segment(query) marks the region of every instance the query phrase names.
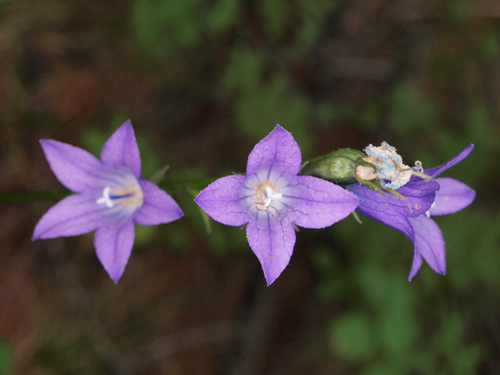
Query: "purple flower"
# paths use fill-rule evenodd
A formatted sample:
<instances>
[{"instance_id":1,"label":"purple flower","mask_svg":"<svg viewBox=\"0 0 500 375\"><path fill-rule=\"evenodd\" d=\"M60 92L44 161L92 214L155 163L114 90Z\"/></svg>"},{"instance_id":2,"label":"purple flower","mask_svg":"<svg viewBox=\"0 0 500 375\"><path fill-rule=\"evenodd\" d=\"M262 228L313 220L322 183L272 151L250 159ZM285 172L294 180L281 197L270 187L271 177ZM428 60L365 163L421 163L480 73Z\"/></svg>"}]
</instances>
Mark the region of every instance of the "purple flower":
<instances>
[{"instance_id":1,"label":"purple flower","mask_svg":"<svg viewBox=\"0 0 500 375\"><path fill-rule=\"evenodd\" d=\"M329 226L349 215L356 207L359 201L353 194L327 181L312 176L297 176L301 163L301 153L298 145L290 133L277 124L275 129L255 146L248 158L246 175L232 175L221 178L212 183L196 197L195 202L213 219L227 225L240 226L247 223L246 234L250 246L260 262L268 285L274 282L288 264L293 251L296 236L293 224L308 228L321 228Z\"/></svg>"},{"instance_id":2,"label":"purple flower","mask_svg":"<svg viewBox=\"0 0 500 375\"><path fill-rule=\"evenodd\" d=\"M53 172L63 185L77 194L66 197L48 210L36 225L32 240L78 235L90 232L97 229L94 239L94 244L98 258L112 280L116 283L122 275L132 250L134 239L134 222L143 225L154 225L171 222L183 216L182 211L174 200L166 193L141 177L141 162L138 148L131 122L127 121L107 140L101 152L100 161L83 149L53 140L40 140L44 153Z\"/></svg>"},{"instance_id":3,"label":"purple flower","mask_svg":"<svg viewBox=\"0 0 500 375\"><path fill-rule=\"evenodd\" d=\"M409 275L409 281L413 278L421 266L423 257L434 271L441 274L446 272L444 241L440 229L434 221L430 219L430 215L442 215L456 212L468 206L473 200L475 196L475 192L463 183L450 178L439 178L431 181L423 180L419 177L412 176L409 182L396 191L408 199L412 207L411 212L406 201L390 194L386 193L388 204L385 197L359 184L348 185L348 189L360 198L361 202L357 208L363 214L398 230L411 240L414 246L414 254ZM444 171L466 158L475 146L471 144L446 163L440 166L423 171L429 176L434 178Z\"/></svg>"}]
</instances>

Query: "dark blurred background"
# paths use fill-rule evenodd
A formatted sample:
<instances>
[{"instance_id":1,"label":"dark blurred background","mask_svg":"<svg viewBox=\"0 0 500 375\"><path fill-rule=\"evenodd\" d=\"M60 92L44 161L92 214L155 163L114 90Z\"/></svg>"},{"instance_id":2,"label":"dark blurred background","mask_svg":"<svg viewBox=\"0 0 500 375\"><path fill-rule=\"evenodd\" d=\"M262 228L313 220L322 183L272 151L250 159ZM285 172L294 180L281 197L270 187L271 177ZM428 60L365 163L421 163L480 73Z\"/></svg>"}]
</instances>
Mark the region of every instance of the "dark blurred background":
<instances>
[{"instance_id":1,"label":"dark blurred background","mask_svg":"<svg viewBox=\"0 0 500 375\"><path fill-rule=\"evenodd\" d=\"M35 223L54 202L14 203L0 205L0 371L4 374L62 375L79 374L243 374L347 374L378 375L455 374L500 374L500 237L498 160L500 156L500 2L494 0L126 0L0 0L0 193L64 190L50 170L38 141L48 137L82 147L97 155L109 134L130 117L140 145L144 177L148 179L167 164L171 166L163 180L184 211L186 217L165 226L137 227L136 243L123 277L115 286L95 257L91 235L30 242ZM277 123L292 132L302 150L304 160L343 147L360 148L385 141L396 147L408 165L420 159L426 169L446 161L471 142L476 146L470 157L444 174L464 182L477 191L475 203L457 214L434 218L443 231L447 248L447 276L437 275L425 264L410 284L407 279L414 248L401 233L364 217L362 226L351 217L325 230L300 230L290 264L272 286L266 287L261 267L247 244L244 230L212 222L209 235L193 196L204 187L195 180L245 172L247 156L257 141L269 133Z\"/></svg>"}]
</instances>

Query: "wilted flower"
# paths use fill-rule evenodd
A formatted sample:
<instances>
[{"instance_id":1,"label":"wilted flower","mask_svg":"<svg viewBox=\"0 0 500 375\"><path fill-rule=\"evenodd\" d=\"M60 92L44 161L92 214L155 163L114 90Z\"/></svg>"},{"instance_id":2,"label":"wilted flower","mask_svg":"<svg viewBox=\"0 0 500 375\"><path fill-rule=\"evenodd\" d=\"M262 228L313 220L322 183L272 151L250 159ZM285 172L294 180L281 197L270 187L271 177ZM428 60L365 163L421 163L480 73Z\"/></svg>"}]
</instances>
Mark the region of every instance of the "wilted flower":
<instances>
[{"instance_id":1,"label":"wilted flower","mask_svg":"<svg viewBox=\"0 0 500 375\"><path fill-rule=\"evenodd\" d=\"M409 276L410 281L421 266L422 255L434 271L445 274L445 251L444 242L439 227L427 215L439 215L457 212L471 203L474 198L475 193L463 183L449 178L443 178L429 181L413 175L408 182L396 191L410 202L411 211L407 201L394 195L388 194L384 196L360 184L349 185L348 190L354 193L361 201L357 209L366 216L381 222L400 231L411 240L414 246L414 255ZM434 178L444 171L466 158L475 146L471 144L446 163L440 166L423 171L426 175Z\"/></svg>"},{"instance_id":2,"label":"wilted flower","mask_svg":"<svg viewBox=\"0 0 500 375\"><path fill-rule=\"evenodd\" d=\"M97 229L94 240L97 257L115 284L122 275L129 258L134 242L134 222L143 225L156 225L173 221L183 216L182 211L174 200L166 193L141 177L141 162L138 148L131 122L127 121L107 140L101 152L100 161L83 149L53 140L42 139L40 142L51 169L62 184L77 194L66 197L48 210L36 225L32 240L78 235L90 232Z\"/></svg>"},{"instance_id":3,"label":"wilted flower","mask_svg":"<svg viewBox=\"0 0 500 375\"><path fill-rule=\"evenodd\" d=\"M358 166L356 169L356 177L360 180L367 181L376 179L380 181L382 187L396 190L407 183L409 181L413 171L409 166L403 164L401 156L396 153L396 149L384 141L380 147L376 147L371 144L364 149L367 155L360 158L363 160L376 166L376 170L370 167L364 166Z\"/></svg>"},{"instance_id":4,"label":"wilted flower","mask_svg":"<svg viewBox=\"0 0 500 375\"><path fill-rule=\"evenodd\" d=\"M240 226L247 223L246 232L249 244L262 266L268 286L277 278L289 263L296 237L293 224L308 228L321 228L329 226L344 218L355 209L359 201L353 194L327 181L311 176L297 176L301 162L301 153L298 145L290 133L277 124L275 129L255 146L248 158L246 175L233 175L220 178L201 191L194 201L215 220L227 225Z\"/></svg>"}]
</instances>

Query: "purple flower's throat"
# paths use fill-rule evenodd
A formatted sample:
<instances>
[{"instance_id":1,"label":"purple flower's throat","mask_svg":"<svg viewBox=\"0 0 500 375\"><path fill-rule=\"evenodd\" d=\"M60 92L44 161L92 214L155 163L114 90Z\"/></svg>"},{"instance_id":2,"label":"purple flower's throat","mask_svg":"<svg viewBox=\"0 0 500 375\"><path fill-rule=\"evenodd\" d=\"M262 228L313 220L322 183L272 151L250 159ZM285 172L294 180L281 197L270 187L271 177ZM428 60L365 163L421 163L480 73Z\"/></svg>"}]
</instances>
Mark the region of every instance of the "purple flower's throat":
<instances>
[{"instance_id":1,"label":"purple flower's throat","mask_svg":"<svg viewBox=\"0 0 500 375\"><path fill-rule=\"evenodd\" d=\"M274 218L280 218L292 209L293 197L293 187L283 175L275 170L271 169L260 170L248 177L242 188L240 196L244 208L257 220L264 219L269 215Z\"/></svg>"},{"instance_id":2,"label":"purple flower's throat","mask_svg":"<svg viewBox=\"0 0 500 375\"><path fill-rule=\"evenodd\" d=\"M103 196L97 200L97 204L104 204L111 209L114 205L118 203L122 203L132 205L136 205L140 206L143 202L143 193L138 184L135 186L130 186L125 189L118 190L106 186L103 190Z\"/></svg>"},{"instance_id":3,"label":"purple flower's throat","mask_svg":"<svg viewBox=\"0 0 500 375\"><path fill-rule=\"evenodd\" d=\"M119 206L127 211L132 212L142 206L143 202L143 192L137 180L129 170L118 170L110 177L112 177L107 183L102 190L102 196L95 201L100 205L104 205L111 209Z\"/></svg>"}]
</instances>

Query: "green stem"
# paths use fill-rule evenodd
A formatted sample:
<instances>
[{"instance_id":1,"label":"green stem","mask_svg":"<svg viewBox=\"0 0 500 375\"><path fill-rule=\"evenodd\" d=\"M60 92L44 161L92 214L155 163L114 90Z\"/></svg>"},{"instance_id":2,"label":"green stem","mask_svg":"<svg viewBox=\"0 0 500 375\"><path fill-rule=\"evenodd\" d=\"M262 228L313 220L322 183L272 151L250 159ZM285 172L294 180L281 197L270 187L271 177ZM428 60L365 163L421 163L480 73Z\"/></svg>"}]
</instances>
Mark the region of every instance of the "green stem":
<instances>
[{"instance_id":1,"label":"green stem","mask_svg":"<svg viewBox=\"0 0 500 375\"><path fill-rule=\"evenodd\" d=\"M19 203L28 203L52 201L58 201L73 193L67 190L63 191L33 191L0 193L0 204ZM159 184L159 187L166 190L190 187L203 187L214 181L214 179L204 178L199 179L188 179L170 180L164 181Z\"/></svg>"},{"instance_id":2,"label":"green stem","mask_svg":"<svg viewBox=\"0 0 500 375\"><path fill-rule=\"evenodd\" d=\"M71 192L67 191L28 191L24 192L18 192L0 193L0 204L17 203L28 203L50 201L57 201L71 194Z\"/></svg>"}]
</instances>

